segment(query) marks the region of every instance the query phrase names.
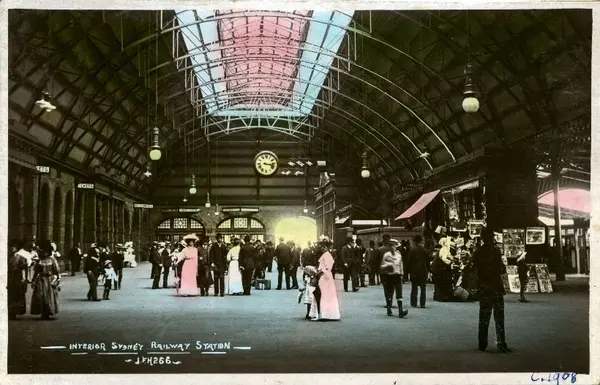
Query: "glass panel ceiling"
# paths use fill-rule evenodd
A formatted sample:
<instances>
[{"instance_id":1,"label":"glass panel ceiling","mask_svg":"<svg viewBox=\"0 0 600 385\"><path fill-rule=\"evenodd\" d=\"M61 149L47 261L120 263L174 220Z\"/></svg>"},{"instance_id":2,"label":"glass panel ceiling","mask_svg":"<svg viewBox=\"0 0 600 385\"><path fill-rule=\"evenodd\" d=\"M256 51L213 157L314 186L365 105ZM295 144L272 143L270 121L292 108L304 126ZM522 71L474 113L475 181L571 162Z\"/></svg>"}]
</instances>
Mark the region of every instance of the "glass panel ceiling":
<instances>
[{"instance_id":1,"label":"glass panel ceiling","mask_svg":"<svg viewBox=\"0 0 600 385\"><path fill-rule=\"evenodd\" d=\"M302 117L310 114L337 53L341 45L354 12L324 11L217 11L197 9L177 11L177 17L187 49L190 55L203 100L209 114L222 117Z\"/></svg>"}]
</instances>

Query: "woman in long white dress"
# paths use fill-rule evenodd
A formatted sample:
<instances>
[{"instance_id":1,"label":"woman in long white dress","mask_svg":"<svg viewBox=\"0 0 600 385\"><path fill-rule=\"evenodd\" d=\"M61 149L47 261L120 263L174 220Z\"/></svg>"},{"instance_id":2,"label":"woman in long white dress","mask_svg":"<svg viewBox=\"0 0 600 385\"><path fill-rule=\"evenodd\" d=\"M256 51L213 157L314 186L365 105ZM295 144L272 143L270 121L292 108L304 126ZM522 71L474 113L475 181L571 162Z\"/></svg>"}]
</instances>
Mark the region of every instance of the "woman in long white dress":
<instances>
[{"instance_id":1,"label":"woman in long white dress","mask_svg":"<svg viewBox=\"0 0 600 385\"><path fill-rule=\"evenodd\" d=\"M278 266L277 259L275 258L273 258L272 265L272 267L270 275L271 284L271 288L273 288L277 287L278 281Z\"/></svg>"},{"instance_id":2,"label":"woman in long white dress","mask_svg":"<svg viewBox=\"0 0 600 385\"><path fill-rule=\"evenodd\" d=\"M238 295L243 293L242 278L241 273L239 267L239 256L240 250L239 239L236 238L232 240L233 247L229 251L227 256L228 266L228 275L226 285L226 294L231 295Z\"/></svg>"}]
</instances>

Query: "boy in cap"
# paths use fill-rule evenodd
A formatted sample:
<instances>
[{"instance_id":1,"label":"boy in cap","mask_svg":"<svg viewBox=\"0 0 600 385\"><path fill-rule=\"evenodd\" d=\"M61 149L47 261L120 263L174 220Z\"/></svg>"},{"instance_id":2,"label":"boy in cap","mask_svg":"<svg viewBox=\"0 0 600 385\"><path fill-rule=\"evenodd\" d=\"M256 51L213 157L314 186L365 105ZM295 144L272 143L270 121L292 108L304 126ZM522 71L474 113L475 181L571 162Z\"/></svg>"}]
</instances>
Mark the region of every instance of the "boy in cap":
<instances>
[{"instance_id":1,"label":"boy in cap","mask_svg":"<svg viewBox=\"0 0 600 385\"><path fill-rule=\"evenodd\" d=\"M111 260L106 260L104 263L103 278L104 276L104 285L103 300L109 300L109 296L111 288L114 282L116 282L117 278L116 274L112 266Z\"/></svg>"}]
</instances>

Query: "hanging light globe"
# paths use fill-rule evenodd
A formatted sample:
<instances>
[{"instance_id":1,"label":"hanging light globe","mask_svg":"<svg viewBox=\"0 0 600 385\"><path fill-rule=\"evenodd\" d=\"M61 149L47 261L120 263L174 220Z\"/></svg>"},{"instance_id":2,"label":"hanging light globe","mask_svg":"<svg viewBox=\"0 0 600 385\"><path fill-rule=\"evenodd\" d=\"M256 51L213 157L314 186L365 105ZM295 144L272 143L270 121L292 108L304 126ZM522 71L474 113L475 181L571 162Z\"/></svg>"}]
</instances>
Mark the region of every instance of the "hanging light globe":
<instances>
[{"instance_id":1,"label":"hanging light globe","mask_svg":"<svg viewBox=\"0 0 600 385\"><path fill-rule=\"evenodd\" d=\"M308 209L306 207L303 209L303 213L306 214L308 213Z\"/></svg>"},{"instance_id":2,"label":"hanging light globe","mask_svg":"<svg viewBox=\"0 0 600 385\"><path fill-rule=\"evenodd\" d=\"M197 189L195 185L191 185L189 189L189 193L192 195L195 195L197 193Z\"/></svg>"},{"instance_id":3,"label":"hanging light globe","mask_svg":"<svg viewBox=\"0 0 600 385\"><path fill-rule=\"evenodd\" d=\"M149 153L149 156L152 161L157 161L161 159L161 151L159 146L152 146L152 147Z\"/></svg>"},{"instance_id":4,"label":"hanging light globe","mask_svg":"<svg viewBox=\"0 0 600 385\"><path fill-rule=\"evenodd\" d=\"M367 179L370 178L370 170L367 168L363 168L361 171L361 176L363 179Z\"/></svg>"},{"instance_id":5,"label":"hanging light globe","mask_svg":"<svg viewBox=\"0 0 600 385\"><path fill-rule=\"evenodd\" d=\"M211 206L211 205L210 201L206 201L205 206L206 208L210 208Z\"/></svg>"},{"instance_id":6,"label":"hanging light globe","mask_svg":"<svg viewBox=\"0 0 600 385\"><path fill-rule=\"evenodd\" d=\"M463 110L467 113L476 113L479 109L480 105L478 99L472 95L464 95L466 96L463 101L462 104Z\"/></svg>"},{"instance_id":7,"label":"hanging light globe","mask_svg":"<svg viewBox=\"0 0 600 385\"><path fill-rule=\"evenodd\" d=\"M186 201L187 203L187 199L185 196L182 201L185 203Z\"/></svg>"}]
</instances>

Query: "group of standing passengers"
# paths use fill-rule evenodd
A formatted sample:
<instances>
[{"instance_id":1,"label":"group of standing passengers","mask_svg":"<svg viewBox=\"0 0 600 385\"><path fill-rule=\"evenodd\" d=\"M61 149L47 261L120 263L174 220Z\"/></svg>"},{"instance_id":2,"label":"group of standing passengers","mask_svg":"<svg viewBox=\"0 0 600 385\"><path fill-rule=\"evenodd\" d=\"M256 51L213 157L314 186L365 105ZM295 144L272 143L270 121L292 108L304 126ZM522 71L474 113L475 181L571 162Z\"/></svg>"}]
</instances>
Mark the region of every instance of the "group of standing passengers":
<instances>
[{"instance_id":1,"label":"group of standing passengers","mask_svg":"<svg viewBox=\"0 0 600 385\"><path fill-rule=\"evenodd\" d=\"M31 240L10 243L8 257L8 308L9 320L15 320L17 316L26 314L26 294L30 282L33 290L30 308L30 315L41 315L42 319L49 320L59 312L58 297L60 278L59 266L54 254L57 248L49 241L43 240L37 245Z\"/></svg>"}]
</instances>

